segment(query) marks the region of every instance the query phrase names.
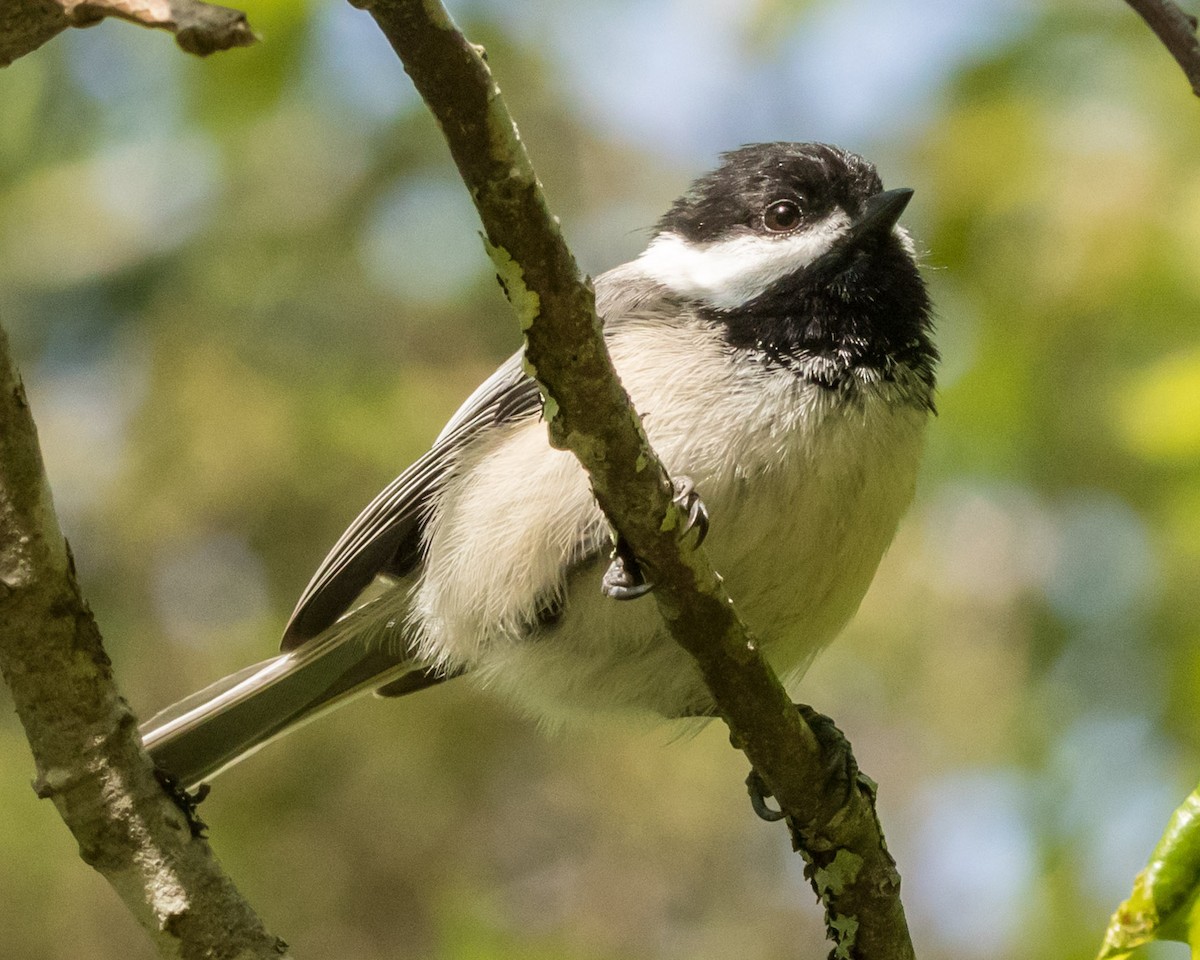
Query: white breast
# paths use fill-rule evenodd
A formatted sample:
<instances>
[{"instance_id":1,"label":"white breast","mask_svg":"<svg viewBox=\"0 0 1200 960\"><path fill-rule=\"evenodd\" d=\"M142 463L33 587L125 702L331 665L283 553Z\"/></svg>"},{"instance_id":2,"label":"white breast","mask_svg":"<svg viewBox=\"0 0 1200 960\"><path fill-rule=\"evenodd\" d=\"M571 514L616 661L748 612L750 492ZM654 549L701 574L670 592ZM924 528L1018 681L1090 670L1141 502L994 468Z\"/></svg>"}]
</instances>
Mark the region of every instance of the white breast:
<instances>
[{"instance_id":1,"label":"white breast","mask_svg":"<svg viewBox=\"0 0 1200 960\"><path fill-rule=\"evenodd\" d=\"M927 413L906 394L904 383L863 381L847 397L805 382L787 370L736 361L710 324L671 325L630 319L610 334L610 350L653 444L672 474L686 474L694 480L712 516L707 548L740 611L779 670L795 677L854 613L912 495ZM707 697L688 656L667 637L652 598L617 603L599 593L607 557L579 567L581 552L606 539L606 528L574 456L549 448L544 423L528 422L502 428L471 451L437 503L424 574L414 590L409 620L427 657L448 666L465 667L476 679L507 694L531 713L553 722L604 709L642 710L671 715L704 709ZM568 599L561 619L552 627L531 631L539 604L564 593Z\"/></svg>"}]
</instances>

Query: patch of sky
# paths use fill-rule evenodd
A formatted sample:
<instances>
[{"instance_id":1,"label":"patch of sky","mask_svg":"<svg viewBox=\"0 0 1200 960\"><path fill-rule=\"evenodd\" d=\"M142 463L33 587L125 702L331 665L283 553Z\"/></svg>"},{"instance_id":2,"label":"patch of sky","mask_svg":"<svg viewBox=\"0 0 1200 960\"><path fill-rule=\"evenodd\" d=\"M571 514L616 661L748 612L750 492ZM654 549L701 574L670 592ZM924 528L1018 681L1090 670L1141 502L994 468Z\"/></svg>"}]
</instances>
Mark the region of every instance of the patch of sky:
<instances>
[{"instance_id":1,"label":"patch of sky","mask_svg":"<svg viewBox=\"0 0 1200 960\"><path fill-rule=\"evenodd\" d=\"M792 89L806 91L805 107L808 121L826 138L836 141L873 142L901 138L923 126L933 115L943 90L963 65L1010 40L1029 24L1035 6L1024 0L865 0L852 4L825 4L798 24L793 42L786 45Z\"/></svg>"},{"instance_id":2,"label":"patch of sky","mask_svg":"<svg viewBox=\"0 0 1200 960\"><path fill-rule=\"evenodd\" d=\"M132 338L111 335L120 326L102 297L91 291L89 297L59 298L43 351L36 364L27 371L27 388L37 421L48 476L54 479L54 501L63 531L79 545L86 516L107 498L123 467L129 422L145 396L150 366L147 351Z\"/></svg>"},{"instance_id":3,"label":"patch of sky","mask_svg":"<svg viewBox=\"0 0 1200 960\"><path fill-rule=\"evenodd\" d=\"M1127 895L1134 876L1144 865L1173 809L1181 802L1190 787L1176 775L1181 766L1169 746L1158 736L1151 721L1142 716L1093 712L1078 718L1055 744L1047 766L1046 809L1073 855L1081 861L1078 872L1086 893L1100 905L1114 906Z\"/></svg>"},{"instance_id":4,"label":"patch of sky","mask_svg":"<svg viewBox=\"0 0 1200 960\"><path fill-rule=\"evenodd\" d=\"M1157 580L1158 563L1143 518L1126 502L1108 493L1097 491L1080 491L1057 506L1055 522L1057 533L1054 563L1044 586L1046 597L1056 613L1067 621L1094 623L1109 622L1134 610L1149 597Z\"/></svg>"},{"instance_id":5,"label":"patch of sky","mask_svg":"<svg viewBox=\"0 0 1200 960\"><path fill-rule=\"evenodd\" d=\"M12 285L26 284L45 289L63 289L115 273L146 258L169 252L205 225L225 184L218 150L207 135L196 133L103 144L93 155L40 169L16 185L6 198L6 216L0 224L0 235L9 253L0 263L0 277Z\"/></svg>"},{"instance_id":6,"label":"patch of sky","mask_svg":"<svg viewBox=\"0 0 1200 960\"><path fill-rule=\"evenodd\" d=\"M561 70L568 88L588 115L613 135L660 154L702 164L710 162L717 152L745 142L780 139L829 140L857 149L902 136L928 119L942 90L962 64L1017 34L1032 16L1029 0L865 0L852 4L822 4L786 23L787 35L757 49L750 41L756 6L737 0L623 0L583 5L556 3L552 0L515 4L498 0L476 0L470 6L501 22L514 37L539 45Z\"/></svg>"},{"instance_id":7,"label":"patch of sky","mask_svg":"<svg viewBox=\"0 0 1200 960\"><path fill-rule=\"evenodd\" d=\"M379 289L416 304L432 304L460 297L490 267L480 236L479 219L461 183L448 177L414 175L405 177L379 200L360 237L359 256L365 272Z\"/></svg>"},{"instance_id":8,"label":"patch of sky","mask_svg":"<svg viewBox=\"0 0 1200 960\"><path fill-rule=\"evenodd\" d=\"M1052 503L1019 486L961 480L947 483L927 510L931 543L938 542L943 562L936 568L941 588L970 593L982 598L1009 599L1028 587L1040 590L1055 613L1070 625L1090 625L1136 620L1151 599L1157 575L1158 562L1143 518L1126 501L1104 491L1077 490Z\"/></svg>"},{"instance_id":9,"label":"patch of sky","mask_svg":"<svg viewBox=\"0 0 1200 960\"><path fill-rule=\"evenodd\" d=\"M220 152L210 138L198 131L179 138L155 138L109 147L93 157L87 170L88 194L146 250L157 252L174 247L196 233L205 223L223 184Z\"/></svg>"},{"instance_id":10,"label":"patch of sky","mask_svg":"<svg viewBox=\"0 0 1200 960\"><path fill-rule=\"evenodd\" d=\"M384 124L419 104L420 100L395 53L369 14L346 3L319 4L313 11L307 67L304 72L307 94L326 102L345 118L356 119L372 124Z\"/></svg>"},{"instance_id":11,"label":"patch of sky","mask_svg":"<svg viewBox=\"0 0 1200 960\"><path fill-rule=\"evenodd\" d=\"M964 957L1008 957L1028 928L1029 891L1039 872L1032 816L1032 792L1027 778L1018 771L1000 768L949 773L929 782L914 799L905 819L915 819L915 829L906 836L888 835L904 868L905 905L913 919L914 932L930 931L947 954Z\"/></svg>"},{"instance_id":12,"label":"patch of sky","mask_svg":"<svg viewBox=\"0 0 1200 960\"><path fill-rule=\"evenodd\" d=\"M117 141L161 135L182 125L184 116L182 78L183 60L177 47L162 37L151 37L118 21L110 20L86 31L68 30L54 42L65 45L69 72L76 86L99 106L103 139Z\"/></svg>"}]
</instances>

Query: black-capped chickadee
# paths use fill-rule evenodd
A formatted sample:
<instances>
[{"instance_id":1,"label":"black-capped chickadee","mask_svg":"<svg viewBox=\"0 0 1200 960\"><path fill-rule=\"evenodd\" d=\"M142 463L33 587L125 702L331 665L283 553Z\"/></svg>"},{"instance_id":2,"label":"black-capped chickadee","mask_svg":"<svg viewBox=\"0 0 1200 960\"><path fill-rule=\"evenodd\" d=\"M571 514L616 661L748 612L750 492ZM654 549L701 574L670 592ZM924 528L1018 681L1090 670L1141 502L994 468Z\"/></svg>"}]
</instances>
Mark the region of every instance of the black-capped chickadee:
<instances>
[{"instance_id":1,"label":"black-capped chickadee","mask_svg":"<svg viewBox=\"0 0 1200 960\"><path fill-rule=\"evenodd\" d=\"M854 154L823 144L769 143L733 150L670 208L642 255L596 279L597 307L616 369L668 471L692 479L712 518L706 546L738 609L785 680L794 681L855 612L913 494L935 382L929 301L908 234L897 223L912 191L884 191L873 165ZM608 711L633 711L669 718L710 716L712 704L696 667L670 637L652 598L636 599L639 571L612 559L612 537L576 458L549 445L538 392L516 355L470 396L426 453L386 488L353 522L314 574L285 629L282 654L227 678L159 714L143 727L143 740L158 765L185 786L198 784L275 737L360 692L402 695L462 674L552 725Z\"/></svg>"}]
</instances>

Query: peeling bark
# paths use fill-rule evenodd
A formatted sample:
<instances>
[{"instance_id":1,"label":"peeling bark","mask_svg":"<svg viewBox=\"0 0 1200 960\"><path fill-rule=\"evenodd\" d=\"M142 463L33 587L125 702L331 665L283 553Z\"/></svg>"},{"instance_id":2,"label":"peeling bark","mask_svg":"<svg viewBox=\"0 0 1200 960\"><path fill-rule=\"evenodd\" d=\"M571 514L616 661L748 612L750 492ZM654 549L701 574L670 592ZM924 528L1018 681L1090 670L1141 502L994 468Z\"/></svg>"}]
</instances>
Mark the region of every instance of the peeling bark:
<instances>
[{"instance_id":1,"label":"peeling bark","mask_svg":"<svg viewBox=\"0 0 1200 960\"><path fill-rule=\"evenodd\" d=\"M258 40L241 11L193 0L5 0L0 6L0 67L6 66L40 46L67 28L93 26L106 17L115 17L147 27L161 29L174 33L179 46L187 52L202 56L221 50L250 45Z\"/></svg>"}]
</instances>

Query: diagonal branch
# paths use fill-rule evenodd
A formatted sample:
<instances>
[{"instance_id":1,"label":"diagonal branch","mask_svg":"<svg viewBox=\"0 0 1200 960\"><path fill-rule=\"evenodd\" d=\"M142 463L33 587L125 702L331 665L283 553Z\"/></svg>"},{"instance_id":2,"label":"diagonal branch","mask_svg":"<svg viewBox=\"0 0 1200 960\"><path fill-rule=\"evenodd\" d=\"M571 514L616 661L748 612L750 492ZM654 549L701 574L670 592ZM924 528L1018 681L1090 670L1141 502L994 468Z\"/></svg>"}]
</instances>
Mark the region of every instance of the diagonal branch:
<instances>
[{"instance_id":1,"label":"diagonal branch","mask_svg":"<svg viewBox=\"0 0 1200 960\"><path fill-rule=\"evenodd\" d=\"M481 49L464 39L438 0L358 0L377 21L437 119L486 230L489 252L526 336L526 363L542 387L552 443L576 454L588 472L599 504L639 557L654 570L658 607L676 639L697 661L732 736L779 801L803 845L810 877L827 910L827 926L838 957L910 959L913 955L899 895L899 877L885 847L875 814L871 787L852 772L829 769L815 735L763 659L703 552L682 547L675 533L683 523L665 469L650 447L606 352L590 283L581 275L544 198L529 159Z\"/></svg>"},{"instance_id":2,"label":"diagonal branch","mask_svg":"<svg viewBox=\"0 0 1200 960\"><path fill-rule=\"evenodd\" d=\"M89 27L108 17L117 17L143 26L167 30L175 34L178 45L187 52L203 56L222 50L249 45L258 40L241 11L193 0L3 0L0 4L0 68L41 46L68 27Z\"/></svg>"},{"instance_id":3,"label":"diagonal branch","mask_svg":"<svg viewBox=\"0 0 1200 960\"><path fill-rule=\"evenodd\" d=\"M9 359L7 337L0 328L0 673L10 690L35 756L39 796L51 798L79 843L81 856L108 880L165 957L207 957L216 960L279 960L287 946L270 934L221 869L207 844L194 836L188 819L160 787L138 735L136 720L117 690L96 624L79 590L69 549L59 529L24 388Z\"/></svg>"},{"instance_id":4,"label":"diagonal branch","mask_svg":"<svg viewBox=\"0 0 1200 960\"><path fill-rule=\"evenodd\" d=\"M1170 0L1127 0L1128 4L1144 19L1181 67L1196 95L1200 97L1200 41L1197 37L1197 19L1186 13L1175 3Z\"/></svg>"}]
</instances>

